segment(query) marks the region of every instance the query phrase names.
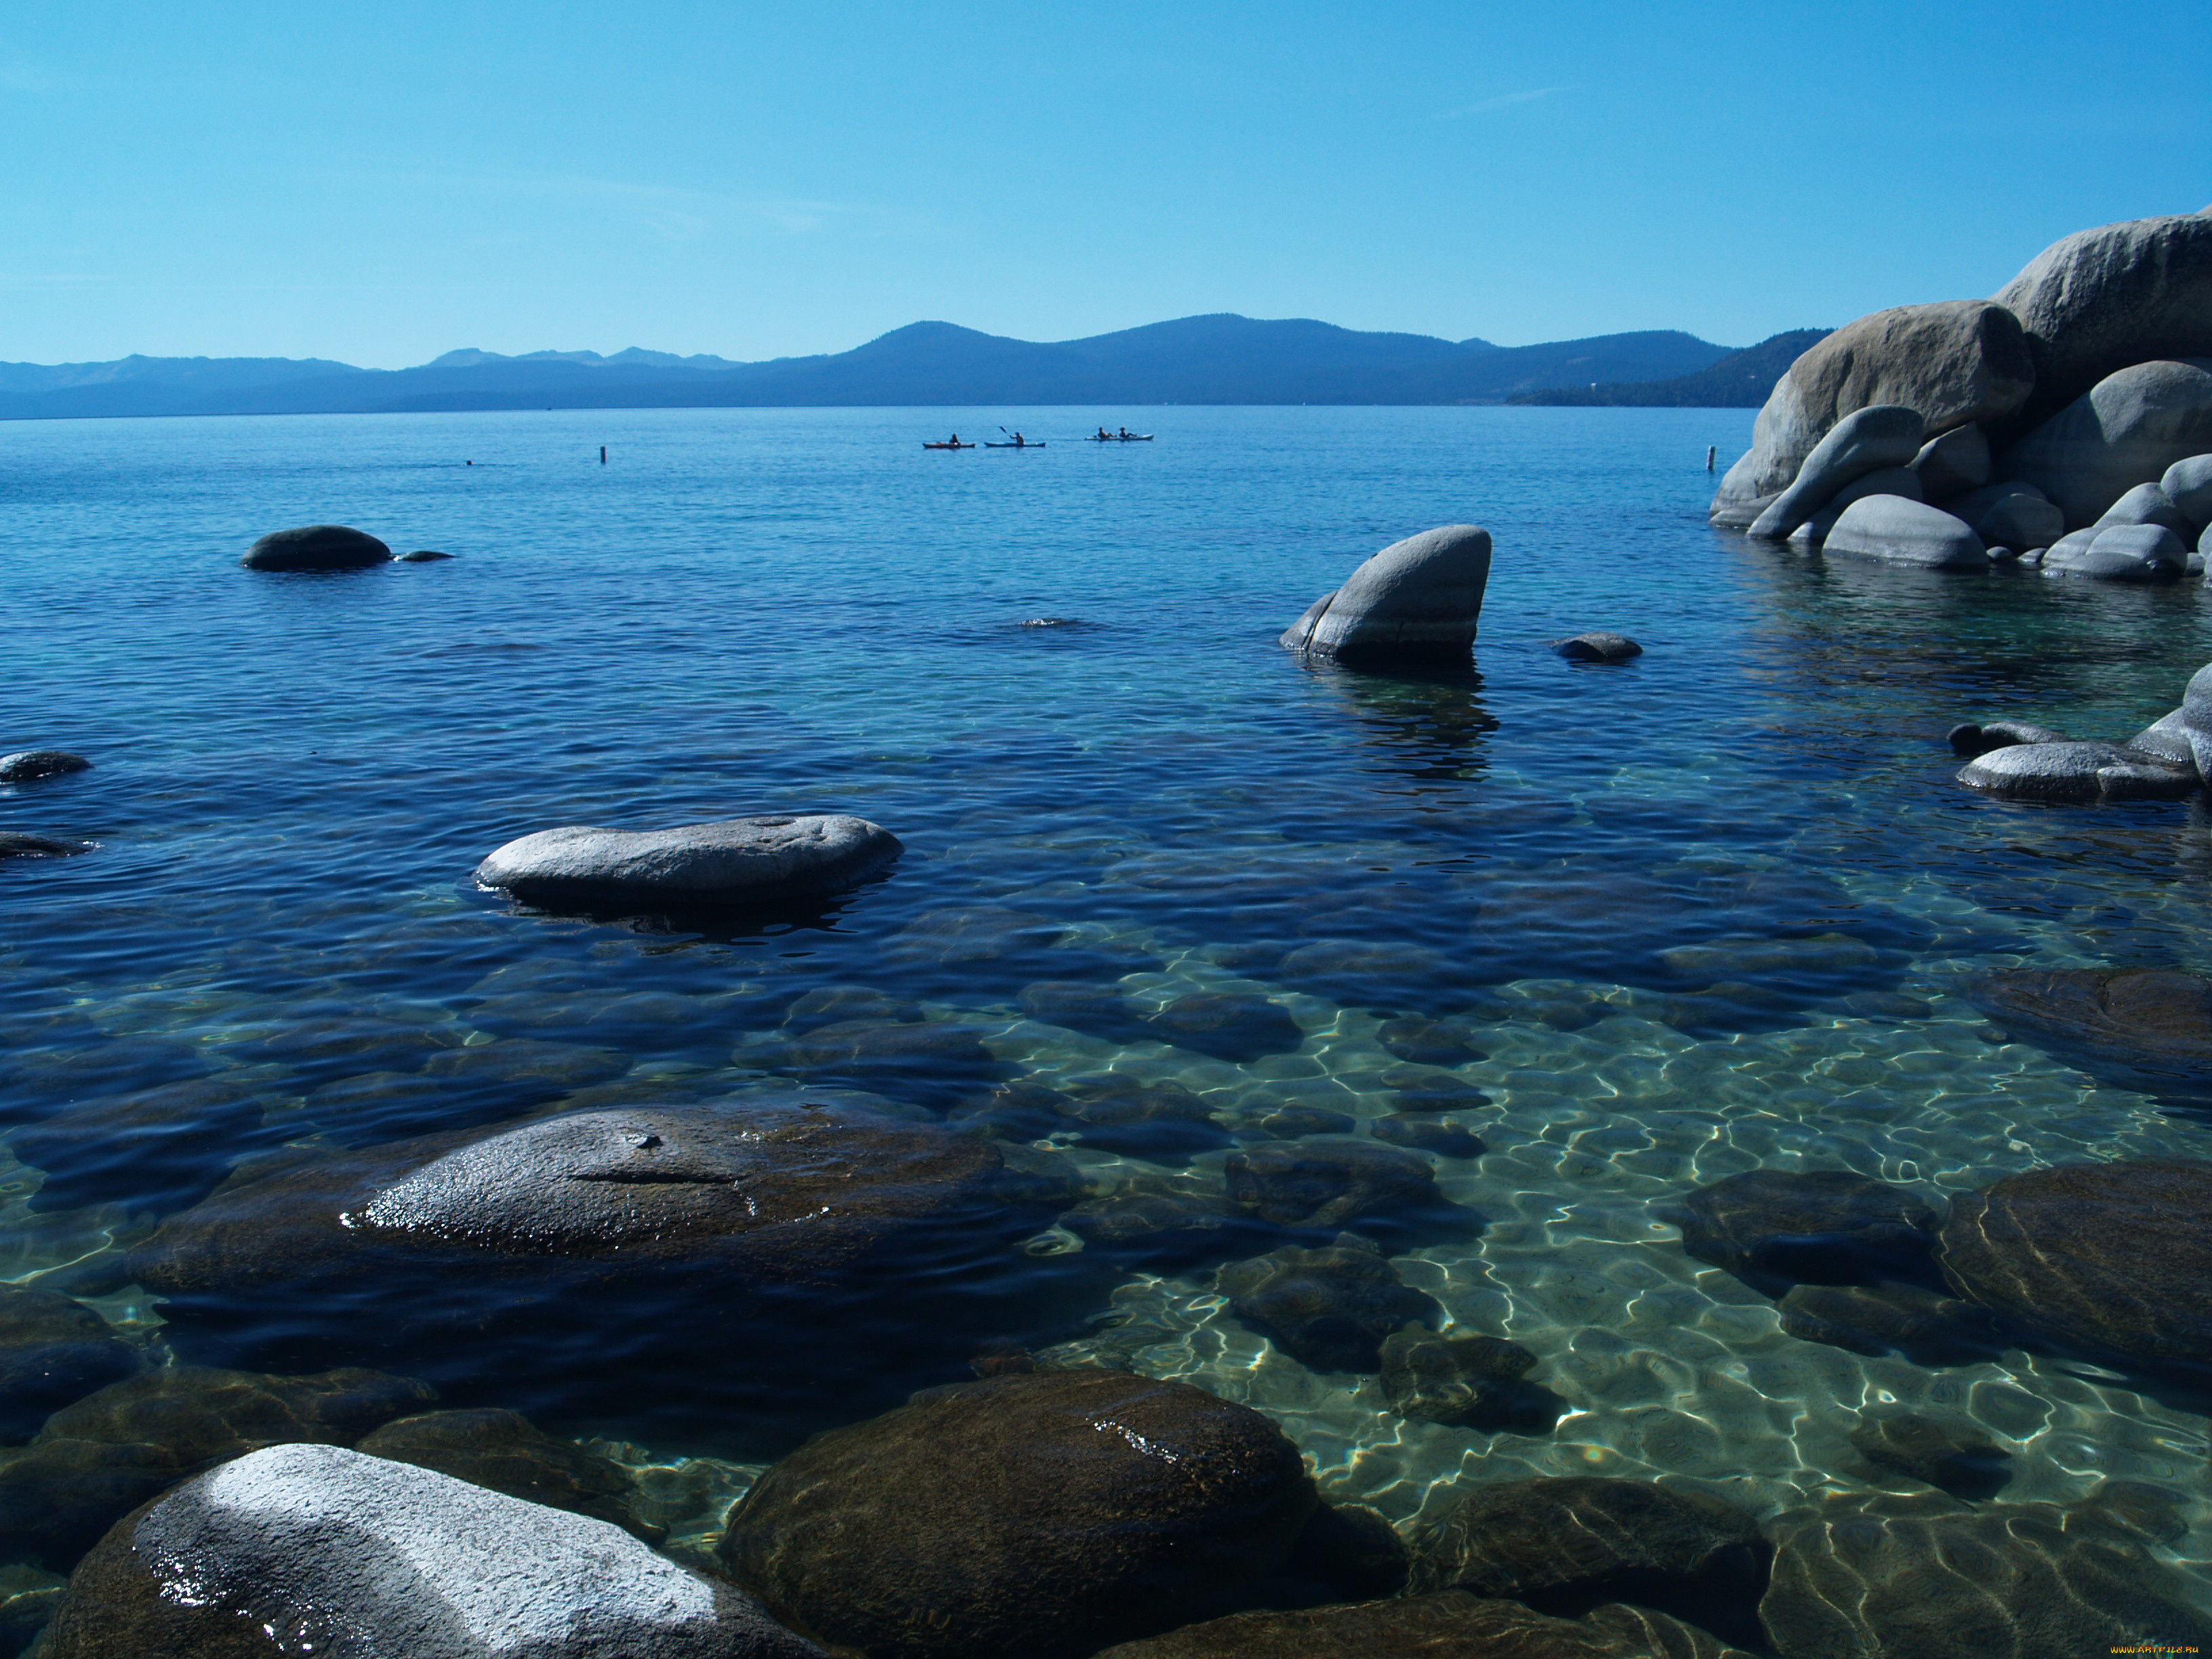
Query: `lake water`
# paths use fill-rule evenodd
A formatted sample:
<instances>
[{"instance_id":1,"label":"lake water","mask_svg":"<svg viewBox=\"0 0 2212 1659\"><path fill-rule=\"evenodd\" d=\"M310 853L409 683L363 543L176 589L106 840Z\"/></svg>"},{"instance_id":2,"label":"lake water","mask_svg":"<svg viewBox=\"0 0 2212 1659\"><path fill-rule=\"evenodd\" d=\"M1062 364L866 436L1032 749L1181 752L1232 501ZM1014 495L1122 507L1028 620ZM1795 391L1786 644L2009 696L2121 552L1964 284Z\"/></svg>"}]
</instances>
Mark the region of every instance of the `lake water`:
<instances>
[{"instance_id":1,"label":"lake water","mask_svg":"<svg viewBox=\"0 0 2212 1659\"><path fill-rule=\"evenodd\" d=\"M1728 463L1748 441L1750 410L1163 409L1019 412L1044 451L923 453L918 439L986 428L976 410L604 411L9 424L0 467L0 748L68 747L95 770L0 793L0 827L96 842L91 855L0 866L0 1101L15 1133L166 1088L181 1133L0 1156L0 1279L74 1287L162 1353L313 1369L285 1313L202 1340L101 1267L244 1159L293 1144L356 1146L585 1104L836 1087L946 1115L1010 1084L1176 1083L1201 1098L1227 1142L1285 1105L1380 1118L1409 1080L1455 1079L1486 1153L1436 1160L1441 1188L1488 1224L1395 1259L1461 1327L1522 1342L1567 1411L1550 1433L1491 1435L1398 1418L1374 1377L1309 1371L1231 1316L1206 1265L1120 1266L1058 1233L1020 1259L1025 1341L1051 1357L1186 1378L1270 1413L1310 1457L1327 1492L1411 1520L1445 1481L1580 1472L1674 1478L1769 1514L1823 1492L1880 1487L1844 1439L1862 1407L1896 1403L1974 1420L2014 1456L2005 1500L2072 1500L2115 1476L2203 1492L2211 1423L2112 1376L2027 1355L1936 1369L1797 1340L1765 1297L1689 1256L1651 1206L1739 1170L1849 1169L1940 1197L2045 1163L2212 1152L2207 1125L2006 1037L1958 993L1964 975L1995 967L2154 963L2212 971L2212 843L2191 804L2051 810L1988 800L1956 786L1946 728L1999 714L2119 738L2167 711L2212 651L2212 605L2200 591L1896 571L1796 559L1706 528L1708 444ZM665 1485L679 1540L702 1541L750 1474L810 1430L968 1374L958 1357L885 1313L806 1354L671 1370L613 1344L581 1373L551 1374L491 1345L422 1362L449 1401L515 1405L554 1431L599 1439ZM706 930L528 914L469 880L483 854L527 830L578 822L638 828L800 810L853 811L892 829L908 849L890 876L812 915ZM1372 550L1433 524L1486 525L1498 553L1472 672L1389 679L1303 665L1274 636ZM1253 993L1289 1012L1302 1043L1243 1063L1036 1018L1022 994L1044 981L1117 992L1139 1011L1194 992ZM236 558L264 531L326 520L456 558L325 578L246 574ZM920 1006L841 1057L806 1047L793 1004L821 988L865 988ZM1147 1160L1076 1133L1054 1138L1099 1193L1131 1182L1218 1183L1226 1147ZM1412 1066L1376 1034L1418 1015L1462 1021L1476 1058ZM1544 642L1590 627L1632 634L1645 654L1622 667L1570 665ZM1100 422L1158 434L1146 446L1069 442ZM2184 1569L2212 1546L2201 1505Z\"/></svg>"}]
</instances>

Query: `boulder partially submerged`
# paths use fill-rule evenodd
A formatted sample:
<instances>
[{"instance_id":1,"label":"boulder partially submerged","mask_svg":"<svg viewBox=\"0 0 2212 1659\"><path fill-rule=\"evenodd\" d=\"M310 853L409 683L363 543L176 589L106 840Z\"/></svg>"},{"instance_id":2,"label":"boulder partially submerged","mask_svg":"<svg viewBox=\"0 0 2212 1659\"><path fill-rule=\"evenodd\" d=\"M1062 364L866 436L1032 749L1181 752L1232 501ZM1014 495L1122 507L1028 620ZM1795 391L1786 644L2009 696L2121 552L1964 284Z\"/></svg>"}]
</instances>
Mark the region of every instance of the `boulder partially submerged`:
<instances>
[{"instance_id":1,"label":"boulder partially submerged","mask_svg":"<svg viewBox=\"0 0 2212 1659\"><path fill-rule=\"evenodd\" d=\"M1283 647L1313 656L1336 659L1350 666L1465 662L1475 635L1492 559L1492 538L1486 529L1457 524L1425 532L1385 548L1365 561L1341 588L1317 600L1279 640Z\"/></svg>"},{"instance_id":2,"label":"boulder partially submerged","mask_svg":"<svg viewBox=\"0 0 2212 1659\"><path fill-rule=\"evenodd\" d=\"M92 763L83 757L65 750L44 749L22 750L0 756L0 782L18 783L89 770Z\"/></svg>"},{"instance_id":3,"label":"boulder partially submerged","mask_svg":"<svg viewBox=\"0 0 2212 1659\"><path fill-rule=\"evenodd\" d=\"M1983 542L1965 522L1936 507L1891 495L1870 495L1852 502L1838 517L1825 538L1825 552L1853 554L1892 563L1935 568L1987 569L1990 562Z\"/></svg>"},{"instance_id":4,"label":"boulder partially submerged","mask_svg":"<svg viewBox=\"0 0 2212 1659\"><path fill-rule=\"evenodd\" d=\"M348 526L322 524L271 532L256 541L240 562L244 568L266 571L332 571L370 567L391 562L392 556L389 545L374 537Z\"/></svg>"},{"instance_id":5,"label":"boulder partially submerged","mask_svg":"<svg viewBox=\"0 0 2212 1659\"><path fill-rule=\"evenodd\" d=\"M643 832L571 825L538 832L507 842L487 857L474 872L477 884L535 903L732 906L823 896L859 884L888 866L904 849L891 832L862 818L842 815L755 817Z\"/></svg>"}]
</instances>

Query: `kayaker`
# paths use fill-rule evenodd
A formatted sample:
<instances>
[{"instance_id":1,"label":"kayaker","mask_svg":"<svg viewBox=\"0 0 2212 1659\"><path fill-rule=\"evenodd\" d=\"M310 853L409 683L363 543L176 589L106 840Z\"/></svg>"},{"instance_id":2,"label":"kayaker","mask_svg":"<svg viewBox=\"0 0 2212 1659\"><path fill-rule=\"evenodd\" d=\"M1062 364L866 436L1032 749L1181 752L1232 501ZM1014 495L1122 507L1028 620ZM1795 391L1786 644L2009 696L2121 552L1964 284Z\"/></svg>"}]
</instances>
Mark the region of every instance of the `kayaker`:
<instances>
[{"instance_id":1,"label":"kayaker","mask_svg":"<svg viewBox=\"0 0 2212 1659\"><path fill-rule=\"evenodd\" d=\"M949 441L950 444L954 447L958 447L959 441L957 432L952 434Z\"/></svg>"},{"instance_id":2,"label":"kayaker","mask_svg":"<svg viewBox=\"0 0 2212 1659\"><path fill-rule=\"evenodd\" d=\"M1102 425L1097 433L1097 439L1102 441L1108 441L1109 435Z\"/></svg>"},{"instance_id":3,"label":"kayaker","mask_svg":"<svg viewBox=\"0 0 2212 1659\"><path fill-rule=\"evenodd\" d=\"M1130 435L1125 427L1121 427L1119 430L1118 435L1121 441L1127 441Z\"/></svg>"}]
</instances>

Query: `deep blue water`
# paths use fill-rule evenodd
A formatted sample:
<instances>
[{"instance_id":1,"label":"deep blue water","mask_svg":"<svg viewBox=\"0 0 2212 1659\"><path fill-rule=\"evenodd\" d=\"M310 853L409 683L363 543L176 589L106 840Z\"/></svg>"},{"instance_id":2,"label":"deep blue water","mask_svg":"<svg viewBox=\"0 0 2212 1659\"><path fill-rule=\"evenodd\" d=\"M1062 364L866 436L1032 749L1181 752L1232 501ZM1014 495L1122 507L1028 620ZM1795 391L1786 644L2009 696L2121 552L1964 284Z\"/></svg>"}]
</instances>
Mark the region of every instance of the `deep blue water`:
<instances>
[{"instance_id":1,"label":"deep blue water","mask_svg":"<svg viewBox=\"0 0 2212 1659\"><path fill-rule=\"evenodd\" d=\"M94 841L91 855L0 866L0 1101L19 1163L0 1168L0 1278L78 1286L133 1329L167 1331L157 1304L99 1267L244 1159L292 1145L355 1146L578 1104L836 1085L943 1115L1004 1083L1128 1077L1192 1090L1229 1137L1282 1104L1386 1112L1385 1019L1438 1014L1480 1025L1485 1057L1455 1067L1490 1154L1438 1164L1445 1190L1492 1218L1485 1234L1403 1259L1462 1322L1527 1343L1573 1410L1550 1437L1488 1438L1391 1417L1372 1383L1304 1372L1225 1315L1206 1269L1155 1272L1042 1254L1008 1267L1027 1340L1111 1345L1115 1362L1193 1379L1274 1413L1337 1491L1410 1517L1439 1479L1594 1470L1674 1475L1765 1510L1841 1479L1850 1411L1874 1398L1952 1407L2008 1438L2018 1497L2074 1497L2108 1474L2202 1485L2203 1417L2021 1356L1939 1373L1796 1341L1758 1296L1687 1258L1648 1206L1739 1169L1848 1166L1939 1195L2048 1161L2212 1151L2200 1122L1999 1038L1955 988L1977 967L2152 962L2212 970L2204 823L2187 804L2051 811L1987 801L1955 786L1947 727L2002 714L2120 738L2170 709L2212 645L2203 592L1852 568L1756 549L1705 526L1706 445L1739 453L1750 410L1168 409L1020 413L1042 452L923 453L919 439L985 426L973 410L580 412L11 424L0 470L0 746L74 749L94 771L0 792L0 828ZM770 1458L800 1431L964 1373L953 1352L879 1307L756 1366L727 1355L689 1373L590 1331L556 1348L418 1356L451 1398L519 1405L552 1426L635 1442L640 1458ZM566 823L645 827L791 810L854 811L892 829L908 849L890 878L813 913L708 929L527 914L469 881L476 860L515 835ZM1303 665L1274 636L1372 550L1424 527L1485 524L1498 554L1471 672L1393 679ZM1025 1014L1021 994L1042 981L1113 988L1139 1002L1221 988L1273 998L1305 1033L1300 1049L1239 1065L1155 1042L1109 1041ZM456 558L329 577L247 574L237 556L265 530L327 520ZM921 1005L876 1058L794 1053L793 1003L822 987L865 987ZM179 1355L311 1367L316 1341L250 1308L221 1340L175 1337ZM1073 1141L1093 1182L1218 1174L1222 1151L1152 1160ZM1590 627L1631 633L1646 654L1619 668L1567 665L1544 642ZM131 1137L29 1133L169 1088ZM1142 447L1069 442L1100 421L1158 434Z\"/></svg>"}]
</instances>

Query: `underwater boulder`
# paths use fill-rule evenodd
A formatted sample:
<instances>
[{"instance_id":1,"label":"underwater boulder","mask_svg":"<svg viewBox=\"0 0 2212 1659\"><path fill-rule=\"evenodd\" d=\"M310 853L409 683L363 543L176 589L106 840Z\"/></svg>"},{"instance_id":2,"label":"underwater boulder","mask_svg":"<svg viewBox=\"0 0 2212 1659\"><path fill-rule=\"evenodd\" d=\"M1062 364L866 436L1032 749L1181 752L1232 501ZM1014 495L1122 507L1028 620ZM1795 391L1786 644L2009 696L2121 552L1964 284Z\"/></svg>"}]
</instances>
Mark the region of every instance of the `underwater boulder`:
<instances>
[{"instance_id":1,"label":"underwater boulder","mask_svg":"<svg viewBox=\"0 0 2212 1659\"><path fill-rule=\"evenodd\" d=\"M1851 1445L1872 1465L1933 1486L1961 1499L1974 1500L1993 1497L2011 1480L2010 1455L1974 1426L1911 1411L1863 1412L1849 1436Z\"/></svg>"},{"instance_id":2,"label":"underwater boulder","mask_svg":"<svg viewBox=\"0 0 2212 1659\"><path fill-rule=\"evenodd\" d=\"M258 1451L203 1475L120 1522L78 1567L41 1650L51 1659L225 1659L257 1653L389 1654L415 1659L591 1659L617 1652L640 1659L826 1659L818 1650L777 1626L744 1594L682 1568L608 1522L523 1501L425 1469L325 1445L287 1445Z\"/></svg>"},{"instance_id":3,"label":"underwater boulder","mask_svg":"<svg viewBox=\"0 0 2212 1659\"><path fill-rule=\"evenodd\" d=\"M1893 1279L1933 1280L1929 1254L1940 1218L1930 1206L1907 1190L1844 1170L1793 1171L1759 1170L1731 1176L1656 1208L1661 1218L1681 1227L1686 1253L1729 1271L1760 1293L1778 1297L1790 1283L1865 1284Z\"/></svg>"},{"instance_id":4,"label":"underwater boulder","mask_svg":"<svg viewBox=\"0 0 2212 1659\"><path fill-rule=\"evenodd\" d=\"M1172 1000L1142 1021L1146 1033L1154 1039L1232 1063L1248 1064L1271 1054L1293 1053L1302 1046L1305 1036L1286 1009L1264 997L1249 993L1212 992L1190 994Z\"/></svg>"},{"instance_id":5,"label":"underwater boulder","mask_svg":"<svg viewBox=\"0 0 2212 1659\"><path fill-rule=\"evenodd\" d=\"M41 780L89 769L92 763L82 757L61 750L29 750L0 755L0 782L16 783Z\"/></svg>"},{"instance_id":6,"label":"underwater boulder","mask_svg":"<svg viewBox=\"0 0 2212 1659\"><path fill-rule=\"evenodd\" d=\"M2118 1086L2203 1098L2212 1097L2212 978L2164 969L2015 969L1982 973L1966 982L1966 995L1976 1006L2022 1041L2033 1043Z\"/></svg>"},{"instance_id":7,"label":"underwater boulder","mask_svg":"<svg viewBox=\"0 0 2212 1659\"><path fill-rule=\"evenodd\" d=\"M605 1520L657 1544L665 1529L637 1522L629 1507L636 1480L628 1469L571 1440L556 1439L511 1409L488 1407L433 1412L398 1418L371 1431L355 1444L359 1452L422 1468L520 1499Z\"/></svg>"},{"instance_id":8,"label":"underwater boulder","mask_svg":"<svg viewBox=\"0 0 2212 1659\"><path fill-rule=\"evenodd\" d=\"M1392 1410L1404 1417L1489 1432L1505 1431L1533 1435L1550 1432L1565 1407L1563 1401L1548 1389L1526 1380L1537 1356L1518 1343L1471 1332L1452 1331L1441 1334L1411 1322L1383 1340L1379 1354L1382 1381Z\"/></svg>"},{"instance_id":9,"label":"underwater boulder","mask_svg":"<svg viewBox=\"0 0 2212 1659\"><path fill-rule=\"evenodd\" d=\"M819 1435L765 1473L732 1513L718 1553L728 1573L787 1622L826 1643L884 1659L1067 1659L1228 1611L1248 1585L1282 1572L1318 1501L1297 1448L1263 1415L1181 1382L1084 1370L1003 1376L927 1390L888 1414Z\"/></svg>"},{"instance_id":10,"label":"underwater boulder","mask_svg":"<svg viewBox=\"0 0 2212 1659\"><path fill-rule=\"evenodd\" d=\"M1917 1364L1934 1366L1973 1364L1988 1359L2015 1343L2001 1329L1988 1309L1911 1284L1830 1286L1800 1283L1781 1297L1778 1308L1783 1331L1793 1336L1872 1357L1894 1352Z\"/></svg>"},{"instance_id":11,"label":"underwater boulder","mask_svg":"<svg viewBox=\"0 0 2212 1659\"><path fill-rule=\"evenodd\" d=\"M52 1412L137 1370L140 1356L95 1310L59 1292L33 1286L0 1283L0 1441L27 1439Z\"/></svg>"},{"instance_id":12,"label":"underwater boulder","mask_svg":"<svg viewBox=\"0 0 2212 1659\"><path fill-rule=\"evenodd\" d=\"M1437 1186L1434 1168L1420 1154L1364 1138L1316 1137L1300 1140L1257 1143L1231 1153L1225 1164L1230 1201L1241 1212L1277 1227L1339 1230L1355 1226L1370 1237L1464 1236L1481 1231L1481 1217L1445 1199Z\"/></svg>"},{"instance_id":13,"label":"underwater boulder","mask_svg":"<svg viewBox=\"0 0 2212 1659\"><path fill-rule=\"evenodd\" d=\"M1576 1620L1553 1618L1510 1601L1482 1599L1455 1589L1425 1595L1276 1612L1250 1612L1187 1626L1170 1634L1106 1649L1096 1659L1460 1659L1487 1655L1509 1659L1750 1659L1748 1656L1693 1626L1640 1607L1606 1604Z\"/></svg>"},{"instance_id":14,"label":"underwater boulder","mask_svg":"<svg viewBox=\"0 0 2212 1659\"><path fill-rule=\"evenodd\" d=\"M1426 1324L1443 1312L1431 1296L1406 1285L1371 1243L1346 1234L1334 1244L1310 1249L1292 1245L1218 1270L1215 1287L1228 1297L1232 1316L1273 1343L1282 1352L1315 1371L1375 1372L1380 1370L1382 1340L1408 1321Z\"/></svg>"}]
</instances>

